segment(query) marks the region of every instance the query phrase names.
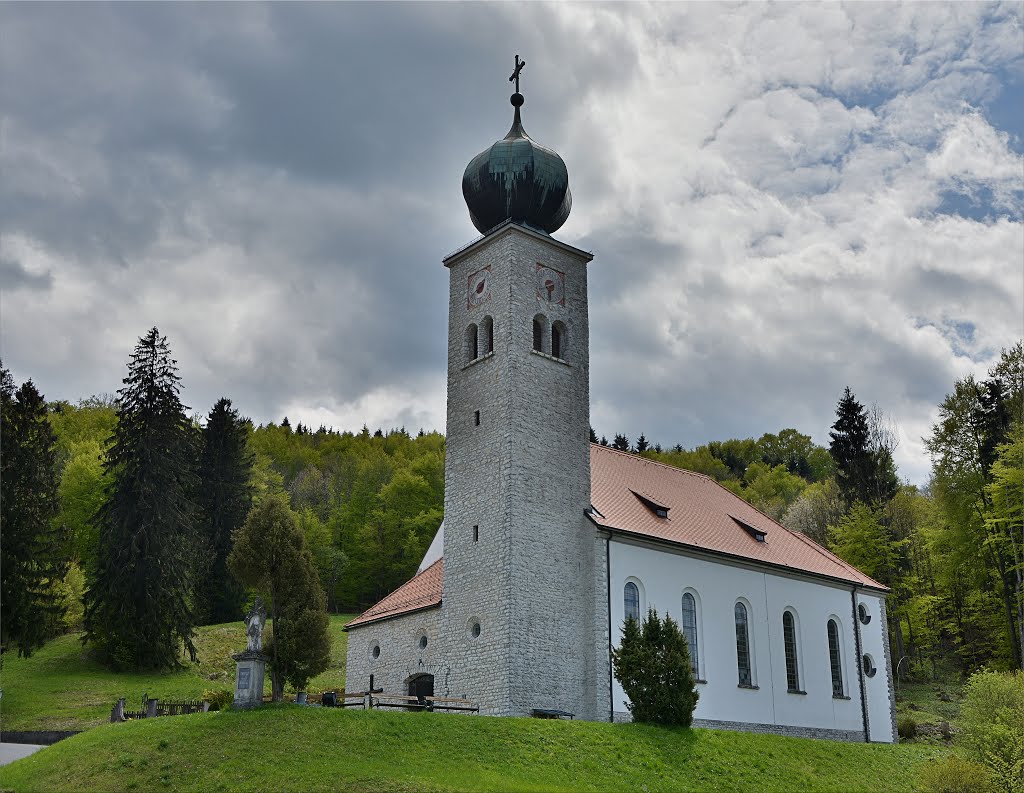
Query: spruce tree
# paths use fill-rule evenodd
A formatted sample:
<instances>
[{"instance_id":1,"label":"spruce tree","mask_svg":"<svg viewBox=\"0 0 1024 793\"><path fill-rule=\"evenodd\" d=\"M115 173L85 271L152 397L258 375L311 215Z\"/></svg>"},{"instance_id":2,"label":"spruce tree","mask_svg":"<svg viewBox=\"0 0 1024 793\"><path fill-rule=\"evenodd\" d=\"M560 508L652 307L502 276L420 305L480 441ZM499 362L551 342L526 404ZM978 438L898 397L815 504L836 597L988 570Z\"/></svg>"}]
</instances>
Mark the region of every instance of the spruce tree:
<instances>
[{"instance_id":1,"label":"spruce tree","mask_svg":"<svg viewBox=\"0 0 1024 793\"><path fill-rule=\"evenodd\" d=\"M56 437L47 418L47 405L30 379L15 392L13 377L0 363L0 561L2 568L0 582L0 653L17 646L19 655L28 656L45 642L54 624L59 624L63 611L55 586L67 572L66 532L54 523L59 507L57 488Z\"/></svg>"},{"instance_id":2,"label":"spruce tree","mask_svg":"<svg viewBox=\"0 0 1024 793\"><path fill-rule=\"evenodd\" d=\"M612 651L613 671L630 701L628 706L635 721L689 727L699 697L689 655L686 638L675 621L667 613L662 621L654 609L650 609L642 625L631 616L625 621L620 646Z\"/></svg>"},{"instance_id":3,"label":"spruce tree","mask_svg":"<svg viewBox=\"0 0 1024 793\"><path fill-rule=\"evenodd\" d=\"M875 407L869 412L855 399L848 386L836 408L837 420L832 426L830 452L836 467L836 477L844 500L849 507L856 502L879 506L886 504L896 495L900 486L891 450L895 447L893 432L886 426L884 415Z\"/></svg>"},{"instance_id":4,"label":"spruce tree","mask_svg":"<svg viewBox=\"0 0 1024 793\"><path fill-rule=\"evenodd\" d=\"M837 480L842 496L848 505L858 501L867 504L872 501L872 488L871 483L873 463L870 446L870 432L867 414L863 406L856 400L849 387L846 387L843 396L836 407L837 418L830 433L831 442L829 450L835 462L837 470Z\"/></svg>"},{"instance_id":5,"label":"spruce tree","mask_svg":"<svg viewBox=\"0 0 1024 793\"><path fill-rule=\"evenodd\" d=\"M212 409L203 432L203 449L200 461L197 497L202 530L210 556L203 589L203 604L207 623L220 623L241 619L245 595L245 588L228 569L227 559L232 547L232 535L244 522L252 504L252 489L250 483L254 459L247 447L248 430L247 421L240 418L229 399L221 398Z\"/></svg>"},{"instance_id":6,"label":"spruce tree","mask_svg":"<svg viewBox=\"0 0 1024 793\"><path fill-rule=\"evenodd\" d=\"M95 569L90 572L85 611L86 640L96 645L109 663L118 668L154 669L171 667L178 662L181 641L196 660L191 639L195 622L193 589L196 563L195 506L191 497L196 488L194 431L179 398L179 377L166 340L154 326L137 344L129 363L129 371L118 394L117 423L103 462L110 479L105 502L96 516L99 544Z\"/></svg>"}]
</instances>

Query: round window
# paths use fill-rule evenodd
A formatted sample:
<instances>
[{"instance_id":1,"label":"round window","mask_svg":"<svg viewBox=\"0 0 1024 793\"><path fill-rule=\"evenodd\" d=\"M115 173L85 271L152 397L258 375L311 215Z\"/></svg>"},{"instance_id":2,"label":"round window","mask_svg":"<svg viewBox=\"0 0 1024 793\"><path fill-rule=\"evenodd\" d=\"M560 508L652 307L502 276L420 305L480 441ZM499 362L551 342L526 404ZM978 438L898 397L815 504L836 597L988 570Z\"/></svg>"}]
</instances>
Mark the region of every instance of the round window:
<instances>
[{"instance_id":1,"label":"round window","mask_svg":"<svg viewBox=\"0 0 1024 793\"><path fill-rule=\"evenodd\" d=\"M871 620L871 616L864 604L858 604L858 616L860 621L865 625L869 624Z\"/></svg>"},{"instance_id":2,"label":"round window","mask_svg":"<svg viewBox=\"0 0 1024 793\"><path fill-rule=\"evenodd\" d=\"M427 647L428 639L425 635L420 637L419 642L419 648L424 649Z\"/></svg>"},{"instance_id":3,"label":"round window","mask_svg":"<svg viewBox=\"0 0 1024 793\"><path fill-rule=\"evenodd\" d=\"M374 644L371 650L371 658L375 659L379 658L381 650L379 644Z\"/></svg>"},{"instance_id":4,"label":"round window","mask_svg":"<svg viewBox=\"0 0 1024 793\"><path fill-rule=\"evenodd\" d=\"M865 654L862 659L863 669L866 676L870 678L875 676L877 670L872 658L869 654Z\"/></svg>"},{"instance_id":5,"label":"round window","mask_svg":"<svg viewBox=\"0 0 1024 793\"><path fill-rule=\"evenodd\" d=\"M472 638L478 638L481 632L481 627L479 622L473 622L470 632Z\"/></svg>"}]
</instances>

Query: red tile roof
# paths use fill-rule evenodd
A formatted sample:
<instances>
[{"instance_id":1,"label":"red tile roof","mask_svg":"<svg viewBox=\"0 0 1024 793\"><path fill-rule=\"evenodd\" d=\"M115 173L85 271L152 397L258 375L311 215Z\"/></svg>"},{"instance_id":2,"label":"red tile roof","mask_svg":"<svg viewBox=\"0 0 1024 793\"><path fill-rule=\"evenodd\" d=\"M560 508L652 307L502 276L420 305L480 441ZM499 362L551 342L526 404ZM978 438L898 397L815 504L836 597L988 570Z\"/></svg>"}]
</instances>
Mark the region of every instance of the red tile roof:
<instances>
[{"instance_id":1,"label":"red tile roof","mask_svg":"<svg viewBox=\"0 0 1024 793\"><path fill-rule=\"evenodd\" d=\"M882 590L886 588L803 535L785 528L707 476L687 471L631 454L591 444L592 503L597 512L590 517L598 525L618 533L647 537L778 567L858 584ZM668 518L659 518L645 502L644 498L668 509ZM759 542L742 524L764 534L765 542Z\"/></svg>"},{"instance_id":2,"label":"red tile roof","mask_svg":"<svg viewBox=\"0 0 1024 793\"><path fill-rule=\"evenodd\" d=\"M639 456L591 444L592 503L596 511L589 516L594 523L613 532L652 539L772 566L887 591L887 588L800 533L790 531L707 476L655 462ZM442 602L443 557L346 625L346 629L436 606ZM668 518L659 518L645 501L668 510ZM754 533L764 533L764 542L755 539Z\"/></svg>"},{"instance_id":3,"label":"red tile roof","mask_svg":"<svg viewBox=\"0 0 1024 793\"><path fill-rule=\"evenodd\" d=\"M345 625L346 629L416 611L439 606L441 602L443 571L443 557L442 557L366 611Z\"/></svg>"}]
</instances>

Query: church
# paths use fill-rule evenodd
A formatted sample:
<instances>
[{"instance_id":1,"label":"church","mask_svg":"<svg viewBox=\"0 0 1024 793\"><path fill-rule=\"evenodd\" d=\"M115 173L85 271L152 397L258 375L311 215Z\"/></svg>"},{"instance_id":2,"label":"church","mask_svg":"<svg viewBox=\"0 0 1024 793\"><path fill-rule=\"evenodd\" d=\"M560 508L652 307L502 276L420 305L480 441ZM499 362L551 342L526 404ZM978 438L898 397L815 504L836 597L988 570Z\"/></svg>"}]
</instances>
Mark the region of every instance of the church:
<instances>
[{"instance_id":1,"label":"church","mask_svg":"<svg viewBox=\"0 0 1024 793\"><path fill-rule=\"evenodd\" d=\"M885 613L887 589L806 537L772 520L708 477L590 443L588 269L594 255L554 238L572 210L567 169L559 154L533 141L523 128L517 55L513 123L507 135L469 161L462 187L472 222L482 236L443 259L449 278L447 405L444 520L415 576L348 624L347 691L363 690L371 676L385 692L468 698L487 715L522 716L555 710L587 720L628 721L628 701L612 673L611 656L627 616L642 617L650 607L672 616L686 635L700 695L693 725L852 741L895 741L894 697Z\"/></svg>"}]
</instances>

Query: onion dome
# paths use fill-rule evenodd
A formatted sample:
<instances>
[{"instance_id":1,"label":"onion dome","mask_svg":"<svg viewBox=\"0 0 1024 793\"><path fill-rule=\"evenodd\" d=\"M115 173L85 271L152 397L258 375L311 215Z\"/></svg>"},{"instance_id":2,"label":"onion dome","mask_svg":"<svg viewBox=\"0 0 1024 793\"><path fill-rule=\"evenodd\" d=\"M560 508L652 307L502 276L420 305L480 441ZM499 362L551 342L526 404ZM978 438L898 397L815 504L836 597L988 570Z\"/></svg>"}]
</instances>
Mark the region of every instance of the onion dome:
<instances>
[{"instance_id":1,"label":"onion dome","mask_svg":"<svg viewBox=\"0 0 1024 793\"><path fill-rule=\"evenodd\" d=\"M513 76L517 90L510 100L515 109L513 124L507 135L473 158L466 168L462 183L464 197L474 226L483 234L508 219L550 233L560 228L568 217L572 205L566 166L558 154L532 140L522 126L520 109L525 100L518 90L518 73L521 68L517 57L517 69Z\"/></svg>"}]
</instances>

